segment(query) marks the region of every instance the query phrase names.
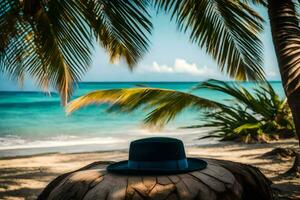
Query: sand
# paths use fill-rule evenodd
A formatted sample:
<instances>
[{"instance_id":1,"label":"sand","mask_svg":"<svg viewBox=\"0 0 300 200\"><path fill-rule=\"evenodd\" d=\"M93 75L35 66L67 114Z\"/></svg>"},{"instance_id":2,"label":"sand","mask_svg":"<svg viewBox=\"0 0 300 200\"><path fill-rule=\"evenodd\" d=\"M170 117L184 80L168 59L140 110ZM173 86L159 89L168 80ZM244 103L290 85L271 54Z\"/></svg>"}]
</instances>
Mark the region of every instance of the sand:
<instances>
[{"instance_id":1,"label":"sand","mask_svg":"<svg viewBox=\"0 0 300 200\"><path fill-rule=\"evenodd\" d=\"M53 153L19 157L5 158L0 158L0 199L10 200L29 199L36 199L37 196L47 184L50 181L60 174L75 170L88 164L97 161L103 161L103 167L105 167L108 161L117 161L126 159L128 155L128 151L108 151L106 152L74 153ZM191 157L204 157L228 160L250 164L257 167L269 178L274 182L273 186L284 199L300 199L300 178L284 177L280 175L287 170L292 165L293 159L291 158L268 159L264 158L259 158L260 155L277 147L292 148L297 148L298 144L296 140L282 140L266 144L239 144L231 142L227 143L222 143L217 145L197 146L191 146L186 148L187 155Z\"/></svg>"}]
</instances>

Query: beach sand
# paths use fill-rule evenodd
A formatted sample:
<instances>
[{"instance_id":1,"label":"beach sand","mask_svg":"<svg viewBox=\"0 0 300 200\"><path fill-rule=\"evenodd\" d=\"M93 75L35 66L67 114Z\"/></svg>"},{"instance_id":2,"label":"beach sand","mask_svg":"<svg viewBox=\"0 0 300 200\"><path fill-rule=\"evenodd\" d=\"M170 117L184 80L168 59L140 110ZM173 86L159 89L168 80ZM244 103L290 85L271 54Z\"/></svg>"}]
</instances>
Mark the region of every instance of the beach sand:
<instances>
[{"instance_id":1,"label":"beach sand","mask_svg":"<svg viewBox=\"0 0 300 200\"><path fill-rule=\"evenodd\" d=\"M0 199L10 200L29 199L36 199L37 196L47 184L50 181L60 174L75 170L96 161L103 161L103 168L107 165L108 161L117 161L127 159L128 151L109 151L105 152L75 153L55 153L9 158L0 158ZM250 164L257 167L268 177L274 182L273 187L279 190L280 195L294 199L300 199L300 178L290 178L279 176L284 172L292 165L293 159L267 159L259 158L260 155L277 147L292 148L297 148L298 144L296 140L282 140L266 144L239 144L231 142L221 143L216 145L198 146L194 146L186 147L187 155L191 157L203 157L228 160Z\"/></svg>"}]
</instances>

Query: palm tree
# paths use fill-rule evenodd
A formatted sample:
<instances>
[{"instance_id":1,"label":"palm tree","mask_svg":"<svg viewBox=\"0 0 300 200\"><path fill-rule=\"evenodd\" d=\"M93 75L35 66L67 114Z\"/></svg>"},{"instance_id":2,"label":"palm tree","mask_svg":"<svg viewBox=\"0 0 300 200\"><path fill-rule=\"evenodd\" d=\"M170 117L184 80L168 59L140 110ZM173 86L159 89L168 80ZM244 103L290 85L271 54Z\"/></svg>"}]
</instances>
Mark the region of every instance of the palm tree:
<instances>
[{"instance_id":1,"label":"palm tree","mask_svg":"<svg viewBox=\"0 0 300 200\"><path fill-rule=\"evenodd\" d=\"M194 89L206 89L223 93L231 97L230 104L226 103L222 103L196 96L190 93L186 93L174 90L170 90L154 88L139 88L121 89L101 90L92 92L76 99L69 104L66 111L70 113L82 107L92 104L110 104L108 111L119 112L131 112L135 110L143 108L150 111L143 122L148 126L161 128L184 110L188 108L193 108L197 110L205 109L209 109L202 118L206 118L204 124L189 127L189 128L208 127L215 128L205 137L218 137L224 140L241 140L245 142L250 142L251 140L260 141L265 141L269 138L271 139L280 136L293 136L294 130L290 110L285 99L281 99L276 93L270 84L266 82L260 85L252 91L247 90L238 83L227 83L222 81L210 80L199 85Z\"/></svg>"},{"instance_id":2,"label":"palm tree","mask_svg":"<svg viewBox=\"0 0 300 200\"><path fill-rule=\"evenodd\" d=\"M277 58L283 85L285 90L289 105L291 109L300 145L300 38L299 13L296 12L295 5L300 2L289 0L280 1L276 0L268 0L267 3L268 12L270 20L271 29L273 41ZM287 173L300 173L300 155L296 153L296 158L293 167Z\"/></svg>"},{"instance_id":3,"label":"palm tree","mask_svg":"<svg viewBox=\"0 0 300 200\"><path fill-rule=\"evenodd\" d=\"M25 75L29 75L36 80L37 84L46 90L50 86L57 89L61 95L62 104L65 105L73 89L73 84L80 80L82 75L88 70L91 62L91 55L94 44L92 40L96 39L108 53L112 61L123 57L131 69L147 50L149 42L147 38L151 30L150 17L146 9L151 0L116 0L112 1L106 0L0 0L0 71L22 83ZM176 0L154 0L155 9L167 11L177 22L179 29L183 31L190 29L190 39L208 52L218 62L222 71L239 80L254 79L264 79L261 54L262 46L257 36L262 29L262 18L243 1L215 1L205 0L201 1L193 0L184 1Z\"/></svg>"},{"instance_id":4,"label":"palm tree","mask_svg":"<svg viewBox=\"0 0 300 200\"><path fill-rule=\"evenodd\" d=\"M148 36L152 27L149 14L146 9L148 4L148 0L130 1L90 0L0 0L0 70L12 78L22 82L25 76L28 75L35 79L38 85L45 89L51 86L57 89L61 95L62 103L64 106L72 92L74 83L80 80L82 75L87 71L91 63L91 57L93 50L95 39L108 53L111 61L123 58L131 68L135 65L146 51L148 47Z\"/></svg>"}]
</instances>

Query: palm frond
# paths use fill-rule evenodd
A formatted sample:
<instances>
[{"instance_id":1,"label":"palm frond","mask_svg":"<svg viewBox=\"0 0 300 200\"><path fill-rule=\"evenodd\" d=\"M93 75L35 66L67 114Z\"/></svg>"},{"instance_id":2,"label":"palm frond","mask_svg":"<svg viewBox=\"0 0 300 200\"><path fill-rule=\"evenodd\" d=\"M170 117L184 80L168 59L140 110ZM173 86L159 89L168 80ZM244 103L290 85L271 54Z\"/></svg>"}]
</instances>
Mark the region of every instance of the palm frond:
<instances>
[{"instance_id":1,"label":"palm frond","mask_svg":"<svg viewBox=\"0 0 300 200\"><path fill-rule=\"evenodd\" d=\"M259 5L266 6L267 4L267 0L242 0L242 2L249 4L251 3L255 5Z\"/></svg>"},{"instance_id":2,"label":"palm frond","mask_svg":"<svg viewBox=\"0 0 300 200\"><path fill-rule=\"evenodd\" d=\"M65 105L73 88L73 84L81 79L81 75L86 72L91 63L91 51L93 47L92 40L89 34L91 30L85 25L87 24L86 20L82 17L81 5L75 1L50 1L48 6L49 12L43 11L33 25L36 29L37 33L37 39L41 44L42 48L36 48L42 52L41 56L48 65L46 69L48 79L52 85L55 85L56 89L61 93L63 102ZM39 68L36 72L43 75L43 77L38 77L38 79L44 78L44 75ZM62 12L58 12L59 8Z\"/></svg>"},{"instance_id":3,"label":"palm frond","mask_svg":"<svg viewBox=\"0 0 300 200\"><path fill-rule=\"evenodd\" d=\"M106 49L110 57L111 63L123 57L131 69L134 66L147 50L149 45L148 35L151 33L152 25L147 8L150 1L144 0L135 0L131 1L127 0L118 0L114 1L106 0L90 0L86 2L87 9L85 14L93 28L97 39L101 45Z\"/></svg>"},{"instance_id":4,"label":"palm frond","mask_svg":"<svg viewBox=\"0 0 300 200\"><path fill-rule=\"evenodd\" d=\"M264 141L269 137L273 137L277 134L281 136L286 134L294 135L295 129L291 116L291 112L287 104L286 99L281 99L276 93L270 84L265 82L258 84L256 88L251 92L247 89L243 87L238 83L226 82L214 80L210 80L195 87L197 89L207 89L221 92L230 96L233 100L229 105L222 103L218 103L218 109L214 110L215 111L205 113L204 117L207 121L206 123L196 127L208 127L214 129L208 133L209 137L220 137L221 135L222 140L233 140L238 139L244 141L249 141L253 140L258 141Z\"/></svg>"},{"instance_id":5,"label":"palm frond","mask_svg":"<svg viewBox=\"0 0 300 200\"><path fill-rule=\"evenodd\" d=\"M205 123L198 125L188 127L195 128L208 127L213 129L203 138L212 137L217 137L223 140L233 140L238 139L247 142L254 140L257 141L263 141L286 132L293 137L295 129L291 117L291 112L287 105L286 100L279 97L269 83L262 83L252 92L236 83L229 83L222 81L210 80L199 85L195 88L206 89L221 92L228 95L233 99L229 105L225 103L207 99L188 93L172 90L153 88L139 88L121 89L101 90L89 93L74 100L67 106L66 112L70 113L82 107L94 104L110 104L108 111L113 112L131 112L140 108L151 110L144 119L144 123L149 126L154 126L160 128L176 117L185 109L190 108L203 109L205 112L202 118Z\"/></svg>"},{"instance_id":6,"label":"palm frond","mask_svg":"<svg viewBox=\"0 0 300 200\"><path fill-rule=\"evenodd\" d=\"M243 131L251 129L256 129L256 130L260 128L262 124L260 123L262 122L256 122L254 123L246 123L234 129L234 133L235 132L238 134L242 132Z\"/></svg>"},{"instance_id":7,"label":"palm frond","mask_svg":"<svg viewBox=\"0 0 300 200\"><path fill-rule=\"evenodd\" d=\"M88 68L91 62L91 51L93 47L92 41L89 34L90 30L87 26L87 22L82 15L82 8L78 1L49 1L35 12L28 16L25 8L27 0L23 7L18 3L18 13L15 17L14 29L16 34L9 30L3 32L9 35L9 40L1 45L2 50L0 56L2 70L17 79L27 73L37 80L38 84L45 88L50 84L56 88L61 95L63 104L66 104L68 98L72 91L74 82L80 80L81 76ZM1 4L7 0L1 0ZM4 15L10 14L7 11Z\"/></svg>"},{"instance_id":8,"label":"palm frond","mask_svg":"<svg viewBox=\"0 0 300 200\"><path fill-rule=\"evenodd\" d=\"M131 69L146 51L149 43L147 37L151 30L152 25L149 19L150 17L146 9L149 1L143 0L126 1L92 0L75 0L71 1L63 0L53 0L49 1L33 0L26 0L22 1L14 0L0 0L0 71L7 74L13 79L22 81L25 75L28 74L35 79L38 85L47 90L49 86L56 88L61 95L63 105L65 105L69 97L72 93L74 85L88 69L91 64L91 58L94 40L97 39L102 46L106 49L112 60L124 58Z\"/></svg>"},{"instance_id":9,"label":"palm frond","mask_svg":"<svg viewBox=\"0 0 300 200\"><path fill-rule=\"evenodd\" d=\"M177 23L179 30L190 33L190 40L194 43L198 44L201 48L205 48L207 53L211 55L218 63L221 70L238 80L264 80L264 74L262 68L263 59L262 58L262 44L257 36L262 29L262 25L263 19L250 7L246 3L242 1L214 0L204 0L200 1L196 0L188 0L184 1L178 0L156 0L155 3L156 7L170 13ZM252 1L259 3L260 1Z\"/></svg>"},{"instance_id":10,"label":"palm frond","mask_svg":"<svg viewBox=\"0 0 300 200\"><path fill-rule=\"evenodd\" d=\"M208 89L221 92L230 96L234 98L240 104L244 106L244 108L248 109L255 113L259 114L266 118L275 118L277 110L281 110L282 106L286 106L286 101L280 98L268 82L257 83L257 88L253 89L253 92L248 91L245 87L242 86L238 83L234 83L215 80L214 79L201 83L193 89Z\"/></svg>"},{"instance_id":11,"label":"palm frond","mask_svg":"<svg viewBox=\"0 0 300 200\"><path fill-rule=\"evenodd\" d=\"M19 70L9 67L15 65L19 65L22 57L22 48L23 48L18 39L19 36L21 38L27 35L28 31L26 27L22 26L17 22L20 18L19 11L20 6L17 0L13 1L5 0L1 0L0 3L0 29L1 27L0 36L0 64L1 72L9 72L10 74L14 74L18 77L23 73ZM6 47L11 43L20 45L14 45L10 48Z\"/></svg>"},{"instance_id":12,"label":"palm frond","mask_svg":"<svg viewBox=\"0 0 300 200\"><path fill-rule=\"evenodd\" d=\"M70 113L82 107L92 104L106 104L104 103L112 104L108 111L130 112L138 109L143 106L146 109L153 109L147 116L144 121L146 125L153 126L161 127L174 118L185 109L193 107L198 109L216 107L215 103L206 99L198 97L188 93L178 92L180 91L162 89L152 88L133 88L129 89L123 89L101 90L89 93L70 102L67 107L66 112Z\"/></svg>"}]
</instances>

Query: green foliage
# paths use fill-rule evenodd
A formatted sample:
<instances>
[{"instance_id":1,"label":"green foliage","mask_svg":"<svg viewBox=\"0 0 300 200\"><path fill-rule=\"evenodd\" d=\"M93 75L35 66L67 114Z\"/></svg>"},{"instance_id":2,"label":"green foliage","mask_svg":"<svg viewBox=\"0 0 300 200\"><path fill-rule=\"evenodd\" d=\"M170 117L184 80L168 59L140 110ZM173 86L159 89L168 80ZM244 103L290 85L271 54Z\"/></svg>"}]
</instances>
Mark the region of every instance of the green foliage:
<instances>
[{"instance_id":1,"label":"green foliage","mask_svg":"<svg viewBox=\"0 0 300 200\"><path fill-rule=\"evenodd\" d=\"M144 121L146 125L151 126L161 127L173 119L180 113L185 109L191 107L199 109L200 108L212 108L217 106L214 103L206 99L187 93L171 90L152 88L131 88L129 89L121 89L101 90L92 92L78 98L70 102L67 107L66 112L70 113L82 107L92 104L111 104L111 107L107 110L110 112L131 112L140 108L143 106L145 110L153 110L148 113Z\"/></svg>"},{"instance_id":2,"label":"green foliage","mask_svg":"<svg viewBox=\"0 0 300 200\"><path fill-rule=\"evenodd\" d=\"M72 93L74 85L88 69L91 63L91 56L95 39L107 52L112 62L124 58L131 70L148 48L148 36L151 31L152 26L147 8L152 2L156 8L170 14L177 23L180 30L190 33L190 40L204 49L217 61L222 71L239 80L254 79L264 79L264 74L262 68L262 45L258 37L259 33L262 29L262 18L247 4L263 4L263 0L236 0L232 1L224 0L188 0L184 1L178 0L86 0L0 0L0 71L7 74L22 83L26 74L35 79L38 85L47 90L49 86L56 88L62 96L62 104L66 104L69 97Z\"/></svg>"},{"instance_id":3,"label":"green foliage","mask_svg":"<svg viewBox=\"0 0 300 200\"><path fill-rule=\"evenodd\" d=\"M264 141L280 137L288 137L294 135L295 129L292 119L291 112L288 106L286 99L281 99L276 93L272 87L268 82L260 83L252 92L246 89L237 83L228 83L221 81L211 80L196 87L198 89L203 88L221 92L233 98L229 104L222 103L218 103L218 108L212 112L206 112L204 117L206 121L205 124L195 127L209 127L213 130L206 136L203 138L212 137L219 137L223 140L241 140L246 142L257 141Z\"/></svg>"},{"instance_id":4,"label":"green foliage","mask_svg":"<svg viewBox=\"0 0 300 200\"><path fill-rule=\"evenodd\" d=\"M155 6L171 14L172 19L176 21L179 30L189 34L191 42L196 44L203 49L216 60L221 70L238 80L264 80L264 74L262 68L263 59L262 58L262 44L258 38L259 32L263 29L262 24L263 18L248 5L252 3L257 4L264 4L263 0L184 0L155 0Z\"/></svg>"},{"instance_id":5,"label":"green foliage","mask_svg":"<svg viewBox=\"0 0 300 200\"><path fill-rule=\"evenodd\" d=\"M238 83L225 82L214 80L210 80L195 87L194 89L206 89L224 93L230 97L230 101L222 103L207 99L187 93L171 90L152 88L137 88L123 89L101 90L89 93L70 102L67 108L67 112L70 113L84 106L92 104L102 104L106 103L111 104L109 111L120 112L131 112L142 107L146 110L151 110L147 115L143 122L147 125L160 128L173 119L185 109L189 108L204 109L203 124L190 127L189 128L209 127L211 131L203 138L212 137L217 137L223 140L241 140L245 142L256 141L266 141L270 139L275 139L279 137L285 137L294 136L295 129L291 117L291 113L286 101L278 96L270 84L266 82L260 83L251 91L243 87Z\"/></svg>"},{"instance_id":6,"label":"green foliage","mask_svg":"<svg viewBox=\"0 0 300 200\"><path fill-rule=\"evenodd\" d=\"M124 58L130 67L134 66L148 48L148 42L147 35L150 31L152 26L149 15L146 9L149 1L145 0L119 1L99 0L0 0L0 71L9 75L12 79L16 79L22 82L25 75L29 75L36 80L37 84L43 88L47 89L51 85L60 92L64 105L72 92L74 83L80 80L82 75L86 72L91 64L91 59L94 41L97 40L108 53L112 61L120 58Z\"/></svg>"}]
</instances>

